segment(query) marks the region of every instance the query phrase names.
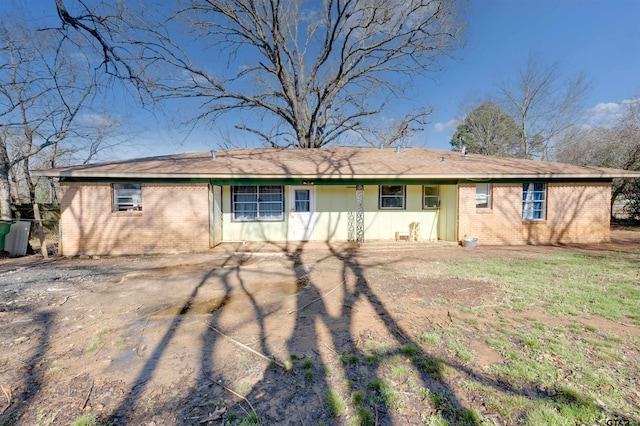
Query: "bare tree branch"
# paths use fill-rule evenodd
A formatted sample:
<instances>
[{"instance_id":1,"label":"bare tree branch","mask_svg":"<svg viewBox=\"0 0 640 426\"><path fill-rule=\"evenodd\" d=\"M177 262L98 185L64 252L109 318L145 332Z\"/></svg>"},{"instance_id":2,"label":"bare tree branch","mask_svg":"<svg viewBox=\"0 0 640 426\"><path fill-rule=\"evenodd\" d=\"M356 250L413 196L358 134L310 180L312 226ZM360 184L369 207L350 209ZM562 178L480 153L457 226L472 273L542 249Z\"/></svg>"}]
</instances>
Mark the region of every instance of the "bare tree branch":
<instances>
[{"instance_id":1,"label":"bare tree branch","mask_svg":"<svg viewBox=\"0 0 640 426\"><path fill-rule=\"evenodd\" d=\"M571 78L566 78L562 75L559 63L545 64L537 56L531 56L524 68L520 69L516 78L500 84L499 88L504 98L503 106L514 118L519 127L520 143L520 151L523 157L528 158L538 157L544 160L549 160L554 141L564 132L577 122L582 112L584 97L590 86L585 75L581 74Z\"/></svg>"},{"instance_id":2,"label":"bare tree branch","mask_svg":"<svg viewBox=\"0 0 640 426\"><path fill-rule=\"evenodd\" d=\"M17 19L0 22L0 33L8 36L0 41L0 51L3 65L0 69L0 209L4 218L11 217L11 201L20 202L25 198L30 203L35 202L36 182L31 179L31 160L36 159L40 153L63 142L76 140L82 135L93 144L98 142L87 128L80 131L79 116L87 110L97 88L92 72L79 49L70 50L43 32L33 32L32 28L26 27ZM55 149L56 156L65 151ZM100 131L105 132L107 127L101 127Z\"/></svg>"},{"instance_id":3,"label":"bare tree branch","mask_svg":"<svg viewBox=\"0 0 640 426\"><path fill-rule=\"evenodd\" d=\"M623 101L620 107L622 112L616 123L611 127L605 127L601 126L593 128L574 127L561 138L556 147L556 157L559 161L586 166L594 166L615 168L636 171L640 170L640 96ZM640 186L630 180L614 179L612 187L612 206L620 195L625 195L638 210L633 213L640 218Z\"/></svg>"},{"instance_id":4,"label":"bare tree branch","mask_svg":"<svg viewBox=\"0 0 640 426\"><path fill-rule=\"evenodd\" d=\"M191 98L202 100L196 120L215 119L229 112L270 115L279 127L284 122L295 136L295 147L316 148L337 141L348 130L363 130L378 113L390 95L400 94L416 75L430 72L437 67L438 59L457 46L463 30L455 0L326 0L321 3L269 0L185 0L183 6L174 1L157 13L148 9L134 11L129 16L124 8L117 17L100 17L98 10L90 10L79 0L55 0L63 24L84 33L95 42L103 54L102 64L110 71L151 89L156 99ZM280 134L256 129L252 126L244 129L261 137ZM72 4L82 12L73 15L64 3ZM280 147L283 141L271 138L269 144ZM220 67L220 58L226 54L226 67ZM406 121L410 114L398 121Z\"/></svg>"}]
</instances>

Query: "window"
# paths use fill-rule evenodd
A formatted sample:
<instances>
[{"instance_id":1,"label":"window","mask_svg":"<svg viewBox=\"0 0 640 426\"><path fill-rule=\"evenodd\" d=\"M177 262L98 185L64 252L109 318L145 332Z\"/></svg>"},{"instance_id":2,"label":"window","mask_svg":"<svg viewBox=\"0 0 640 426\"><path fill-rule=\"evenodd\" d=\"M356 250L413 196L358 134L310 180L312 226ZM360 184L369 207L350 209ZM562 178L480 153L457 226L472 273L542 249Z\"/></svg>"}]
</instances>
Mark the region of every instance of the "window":
<instances>
[{"instance_id":1,"label":"window","mask_svg":"<svg viewBox=\"0 0 640 426\"><path fill-rule=\"evenodd\" d=\"M300 190L296 189L294 194L295 200L295 212L310 212L310 190Z\"/></svg>"},{"instance_id":2,"label":"window","mask_svg":"<svg viewBox=\"0 0 640 426\"><path fill-rule=\"evenodd\" d=\"M439 187L435 185L424 185L423 188L423 209L436 209L440 206L439 191Z\"/></svg>"},{"instance_id":3,"label":"window","mask_svg":"<svg viewBox=\"0 0 640 426\"><path fill-rule=\"evenodd\" d=\"M142 193L141 184L113 184L113 212L136 211L142 211Z\"/></svg>"},{"instance_id":4,"label":"window","mask_svg":"<svg viewBox=\"0 0 640 426\"><path fill-rule=\"evenodd\" d=\"M401 185L381 185L379 188L379 209L404 209L405 205L405 187Z\"/></svg>"},{"instance_id":5,"label":"window","mask_svg":"<svg viewBox=\"0 0 640 426\"><path fill-rule=\"evenodd\" d=\"M492 209L492 185L488 183L483 183L481 184L476 184L476 209Z\"/></svg>"},{"instance_id":6,"label":"window","mask_svg":"<svg viewBox=\"0 0 640 426\"><path fill-rule=\"evenodd\" d=\"M233 221L280 221L284 220L284 191L283 186L234 186L232 189L232 199Z\"/></svg>"},{"instance_id":7,"label":"window","mask_svg":"<svg viewBox=\"0 0 640 426\"><path fill-rule=\"evenodd\" d=\"M522 210L522 220L544 220L546 217L546 183L523 183Z\"/></svg>"}]
</instances>

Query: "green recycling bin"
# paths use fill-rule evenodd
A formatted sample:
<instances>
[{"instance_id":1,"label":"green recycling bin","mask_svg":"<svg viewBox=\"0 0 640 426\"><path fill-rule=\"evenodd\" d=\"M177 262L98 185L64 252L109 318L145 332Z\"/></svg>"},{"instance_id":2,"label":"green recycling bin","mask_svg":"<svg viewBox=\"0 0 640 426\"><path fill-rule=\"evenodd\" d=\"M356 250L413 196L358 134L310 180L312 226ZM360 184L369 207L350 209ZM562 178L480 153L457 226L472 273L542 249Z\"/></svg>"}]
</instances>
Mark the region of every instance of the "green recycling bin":
<instances>
[{"instance_id":1,"label":"green recycling bin","mask_svg":"<svg viewBox=\"0 0 640 426\"><path fill-rule=\"evenodd\" d=\"M16 222L0 222L0 251L3 251L5 247L5 239L6 235L10 232L11 226Z\"/></svg>"}]
</instances>

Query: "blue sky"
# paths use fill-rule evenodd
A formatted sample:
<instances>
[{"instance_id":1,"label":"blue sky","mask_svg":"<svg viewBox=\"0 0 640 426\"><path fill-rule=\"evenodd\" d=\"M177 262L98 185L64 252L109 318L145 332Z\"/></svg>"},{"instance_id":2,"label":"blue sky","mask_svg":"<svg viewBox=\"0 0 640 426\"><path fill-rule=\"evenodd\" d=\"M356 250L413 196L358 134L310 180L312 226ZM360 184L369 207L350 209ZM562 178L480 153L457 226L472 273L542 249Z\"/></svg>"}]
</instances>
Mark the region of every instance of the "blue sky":
<instances>
[{"instance_id":1,"label":"blue sky","mask_svg":"<svg viewBox=\"0 0 640 426\"><path fill-rule=\"evenodd\" d=\"M436 110L426 134L427 146L446 149L452 134L454 121L460 115L460 102L467 96L480 96L486 93L497 93L496 84L503 80L512 78L518 67L522 66L532 53L548 63L558 61L564 73L568 75L585 72L592 84L586 101L587 113L582 124L591 125L608 121L603 115L614 115L622 101L640 96L640 0L567 0L549 1L471 0L468 16L467 46L456 53L458 59L450 63L435 82L425 82L423 90L433 97Z\"/></svg>"},{"instance_id":2,"label":"blue sky","mask_svg":"<svg viewBox=\"0 0 640 426\"><path fill-rule=\"evenodd\" d=\"M615 114L623 101L640 96L640 0L469 0L465 15L468 23L465 46L453 53L454 59L444 59L442 72L416 81L416 86L412 92L416 101L432 107L434 111L426 128L414 138L413 144L438 149L449 149L449 142L461 113L460 105L467 96L479 97L488 94L497 94L496 84L503 80L512 78L519 67L524 65L531 54L548 63L559 61L563 72L568 75L585 72L592 84L586 103L586 112L581 124L592 125L605 122ZM167 125L168 116L179 115L175 105L166 105L163 112L145 111L138 106L133 96L125 92L117 94L117 100L109 101L114 113L130 123L131 131L126 131L142 144L121 150L116 156L135 156L206 150L218 147L223 135L228 135L240 145L252 145L251 139L225 128L225 119L220 120L215 128L204 125L189 129ZM55 17L54 0L34 0L27 3L32 15L43 13L49 17ZM0 13L23 2L13 0L0 0Z\"/></svg>"}]
</instances>

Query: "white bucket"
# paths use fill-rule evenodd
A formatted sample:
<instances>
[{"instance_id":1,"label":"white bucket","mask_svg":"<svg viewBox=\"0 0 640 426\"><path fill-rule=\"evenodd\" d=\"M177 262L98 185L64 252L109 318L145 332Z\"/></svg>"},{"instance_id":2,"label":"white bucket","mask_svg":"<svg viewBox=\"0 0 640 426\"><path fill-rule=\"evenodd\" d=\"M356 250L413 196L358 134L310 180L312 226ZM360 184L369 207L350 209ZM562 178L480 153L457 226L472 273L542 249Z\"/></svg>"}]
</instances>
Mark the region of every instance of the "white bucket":
<instances>
[{"instance_id":1,"label":"white bucket","mask_svg":"<svg viewBox=\"0 0 640 426\"><path fill-rule=\"evenodd\" d=\"M468 248L476 248L478 239L476 238L465 238L467 239L463 239L462 242L463 247Z\"/></svg>"}]
</instances>

